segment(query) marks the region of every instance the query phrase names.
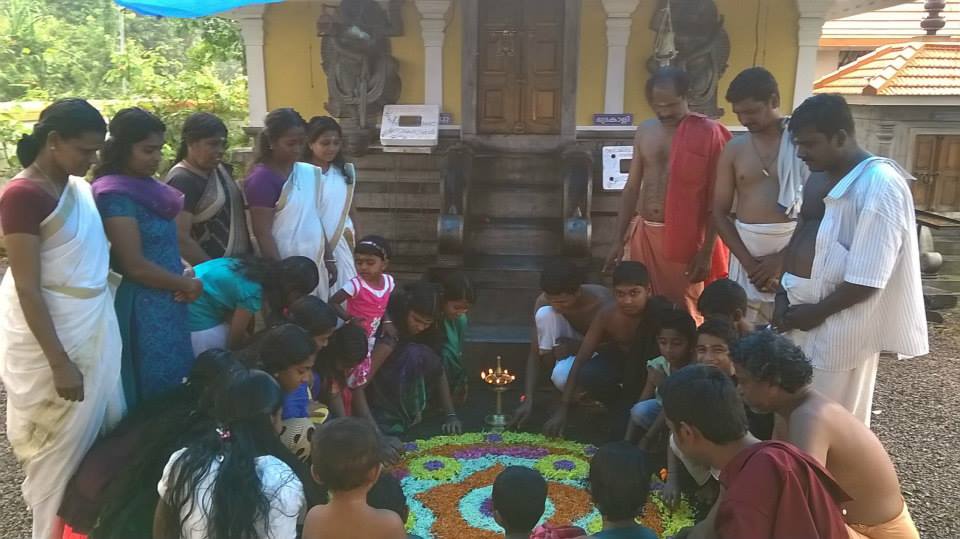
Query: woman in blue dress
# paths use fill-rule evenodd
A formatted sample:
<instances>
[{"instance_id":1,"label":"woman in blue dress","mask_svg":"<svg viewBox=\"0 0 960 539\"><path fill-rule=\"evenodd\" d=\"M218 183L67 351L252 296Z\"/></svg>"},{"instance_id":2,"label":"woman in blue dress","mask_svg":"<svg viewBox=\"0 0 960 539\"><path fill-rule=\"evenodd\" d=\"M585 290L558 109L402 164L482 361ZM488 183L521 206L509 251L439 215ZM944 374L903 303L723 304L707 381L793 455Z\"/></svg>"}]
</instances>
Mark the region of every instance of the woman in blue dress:
<instances>
[{"instance_id":1,"label":"woman in blue dress","mask_svg":"<svg viewBox=\"0 0 960 539\"><path fill-rule=\"evenodd\" d=\"M187 322L187 303L196 299L202 291L202 283L190 276L185 276L179 252L175 219L183 206L183 196L176 190L155 180L153 176L159 167L165 127L161 120L143 109L129 108L120 111L109 124L110 137L102 150L100 163L95 170L93 189L112 248L112 266L123 278L116 295L116 308L123 339L122 377L128 406L132 410L141 401L180 384L191 368L193 356Z\"/></svg>"}]
</instances>

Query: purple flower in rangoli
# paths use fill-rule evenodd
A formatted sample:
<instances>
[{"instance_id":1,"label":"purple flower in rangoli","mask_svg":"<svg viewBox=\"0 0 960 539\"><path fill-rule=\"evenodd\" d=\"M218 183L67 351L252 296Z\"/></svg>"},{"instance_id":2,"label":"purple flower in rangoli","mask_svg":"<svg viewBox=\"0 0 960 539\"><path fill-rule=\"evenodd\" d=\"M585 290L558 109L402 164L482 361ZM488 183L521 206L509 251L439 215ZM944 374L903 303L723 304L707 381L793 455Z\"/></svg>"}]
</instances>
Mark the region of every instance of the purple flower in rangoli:
<instances>
[{"instance_id":1,"label":"purple flower in rangoli","mask_svg":"<svg viewBox=\"0 0 960 539\"><path fill-rule=\"evenodd\" d=\"M402 445L404 452L413 452L417 450L418 446L416 442L407 442Z\"/></svg>"},{"instance_id":2,"label":"purple flower in rangoli","mask_svg":"<svg viewBox=\"0 0 960 539\"><path fill-rule=\"evenodd\" d=\"M586 456L591 456L595 455L597 451L597 447L593 445L588 445L584 448L584 452Z\"/></svg>"},{"instance_id":3,"label":"purple flower in rangoli","mask_svg":"<svg viewBox=\"0 0 960 539\"><path fill-rule=\"evenodd\" d=\"M487 497L481 504L479 509L481 514L487 517L493 517L493 503L491 497Z\"/></svg>"},{"instance_id":4,"label":"purple flower in rangoli","mask_svg":"<svg viewBox=\"0 0 960 539\"><path fill-rule=\"evenodd\" d=\"M575 463L569 460L564 459L555 461L553 465L555 470L568 471L572 471L575 467Z\"/></svg>"},{"instance_id":5,"label":"purple flower in rangoli","mask_svg":"<svg viewBox=\"0 0 960 539\"><path fill-rule=\"evenodd\" d=\"M501 435L496 433L490 433L492 434L487 434L485 438L485 441L489 443L499 443L503 441L503 439Z\"/></svg>"},{"instance_id":6,"label":"purple flower in rangoli","mask_svg":"<svg viewBox=\"0 0 960 539\"><path fill-rule=\"evenodd\" d=\"M431 460L424 463L424 467L427 471L431 471L431 472L439 470L445 467L444 463L440 461L436 460Z\"/></svg>"}]
</instances>

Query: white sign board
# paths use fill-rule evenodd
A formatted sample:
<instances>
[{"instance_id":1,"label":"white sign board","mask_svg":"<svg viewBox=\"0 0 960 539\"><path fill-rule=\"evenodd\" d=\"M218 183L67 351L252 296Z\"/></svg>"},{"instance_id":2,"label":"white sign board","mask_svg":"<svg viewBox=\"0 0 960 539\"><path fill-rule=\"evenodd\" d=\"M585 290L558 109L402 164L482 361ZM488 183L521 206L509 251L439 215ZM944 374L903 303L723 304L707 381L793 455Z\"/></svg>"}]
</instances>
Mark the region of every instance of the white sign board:
<instances>
[{"instance_id":1,"label":"white sign board","mask_svg":"<svg viewBox=\"0 0 960 539\"><path fill-rule=\"evenodd\" d=\"M438 105L386 105L383 112L381 126L380 141L383 146L399 146L432 147L437 145L440 120L440 111Z\"/></svg>"},{"instance_id":2,"label":"white sign board","mask_svg":"<svg viewBox=\"0 0 960 539\"><path fill-rule=\"evenodd\" d=\"M619 191L625 188L628 178L629 163L633 157L633 146L604 146L602 149L602 159L603 173L602 186L604 190L611 191Z\"/></svg>"}]
</instances>

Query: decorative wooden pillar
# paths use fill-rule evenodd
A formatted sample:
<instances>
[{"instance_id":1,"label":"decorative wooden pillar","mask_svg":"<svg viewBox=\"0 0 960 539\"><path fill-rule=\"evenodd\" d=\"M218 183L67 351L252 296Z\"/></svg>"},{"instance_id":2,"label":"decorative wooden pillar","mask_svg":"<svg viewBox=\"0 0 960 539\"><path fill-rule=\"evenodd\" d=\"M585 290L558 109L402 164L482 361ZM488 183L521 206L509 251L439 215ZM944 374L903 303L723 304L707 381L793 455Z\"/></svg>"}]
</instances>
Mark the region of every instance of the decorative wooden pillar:
<instances>
[{"instance_id":1,"label":"decorative wooden pillar","mask_svg":"<svg viewBox=\"0 0 960 539\"><path fill-rule=\"evenodd\" d=\"M606 23L607 39L607 57L605 87L604 112L616 114L624 112L624 103L626 64L627 57L626 53L632 26L632 15L639 4L639 0L603 0L603 6L607 15Z\"/></svg>"},{"instance_id":2,"label":"decorative wooden pillar","mask_svg":"<svg viewBox=\"0 0 960 539\"><path fill-rule=\"evenodd\" d=\"M452 0L416 0L415 4L421 15L420 26L424 45L425 65L424 73L425 81L425 104L442 106L443 94L443 46L447 21L445 17Z\"/></svg>"},{"instance_id":3,"label":"decorative wooden pillar","mask_svg":"<svg viewBox=\"0 0 960 539\"><path fill-rule=\"evenodd\" d=\"M813 95L813 87L816 79L817 55L819 48L819 42L825 20L823 16L805 16L801 15L798 22L798 47L793 105L794 109L800 105L804 100Z\"/></svg>"}]
</instances>

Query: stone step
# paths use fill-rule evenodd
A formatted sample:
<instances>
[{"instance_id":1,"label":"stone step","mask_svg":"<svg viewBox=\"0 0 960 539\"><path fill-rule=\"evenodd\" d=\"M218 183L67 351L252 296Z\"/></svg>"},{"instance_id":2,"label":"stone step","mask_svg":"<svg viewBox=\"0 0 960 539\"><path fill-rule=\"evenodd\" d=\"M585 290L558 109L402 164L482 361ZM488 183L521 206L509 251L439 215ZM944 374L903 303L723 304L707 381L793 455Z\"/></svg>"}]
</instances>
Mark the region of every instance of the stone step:
<instances>
[{"instance_id":1,"label":"stone step","mask_svg":"<svg viewBox=\"0 0 960 539\"><path fill-rule=\"evenodd\" d=\"M929 284L924 279L923 292L925 305L928 310L948 310L957 306L959 293L947 291Z\"/></svg>"},{"instance_id":2,"label":"stone step","mask_svg":"<svg viewBox=\"0 0 960 539\"><path fill-rule=\"evenodd\" d=\"M482 369L494 368L497 356L502 357L502 366L518 375L518 382L524 373L529 347L531 327L527 325L484 324L474 323L471 314L471 324L468 328L464 352L466 367L471 374L471 382L475 378L479 379L479 374Z\"/></svg>"},{"instance_id":3,"label":"stone step","mask_svg":"<svg viewBox=\"0 0 960 539\"><path fill-rule=\"evenodd\" d=\"M960 275L960 254L943 254L943 263L938 272L939 275Z\"/></svg>"},{"instance_id":4,"label":"stone step","mask_svg":"<svg viewBox=\"0 0 960 539\"><path fill-rule=\"evenodd\" d=\"M561 179L559 173L559 158L552 156L535 156L524 154L503 154L495 156L480 156L474 158L471 180L475 185L479 185L491 183L502 183L526 185L561 185Z\"/></svg>"},{"instance_id":5,"label":"stone step","mask_svg":"<svg viewBox=\"0 0 960 539\"><path fill-rule=\"evenodd\" d=\"M931 287L939 290L951 295L960 295L960 276L950 275L939 275L935 277L923 277L923 283L925 287Z\"/></svg>"},{"instance_id":6,"label":"stone step","mask_svg":"<svg viewBox=\"0 0 960 539\"><path fill-rule=\"evenodd\" d=\"M562 240L560 219L518 218L471 218L467 224L466 248L470 254L493 255L526 255L555 256L561 254Z\"/></svg>"},{"instance_id":7,"label":"stone step","mask_svg":"<svg viewBox=\"0 0 960 539\"><path fill-rule=\"evenodd\" d=\"M560 218L562 213L562 193L559 187L546 189L541 185L524 185L498 184L472 187L467 210L471 216L483 216L495 218L527 217L532 218Z\"/></svg>"}]
</instances>

